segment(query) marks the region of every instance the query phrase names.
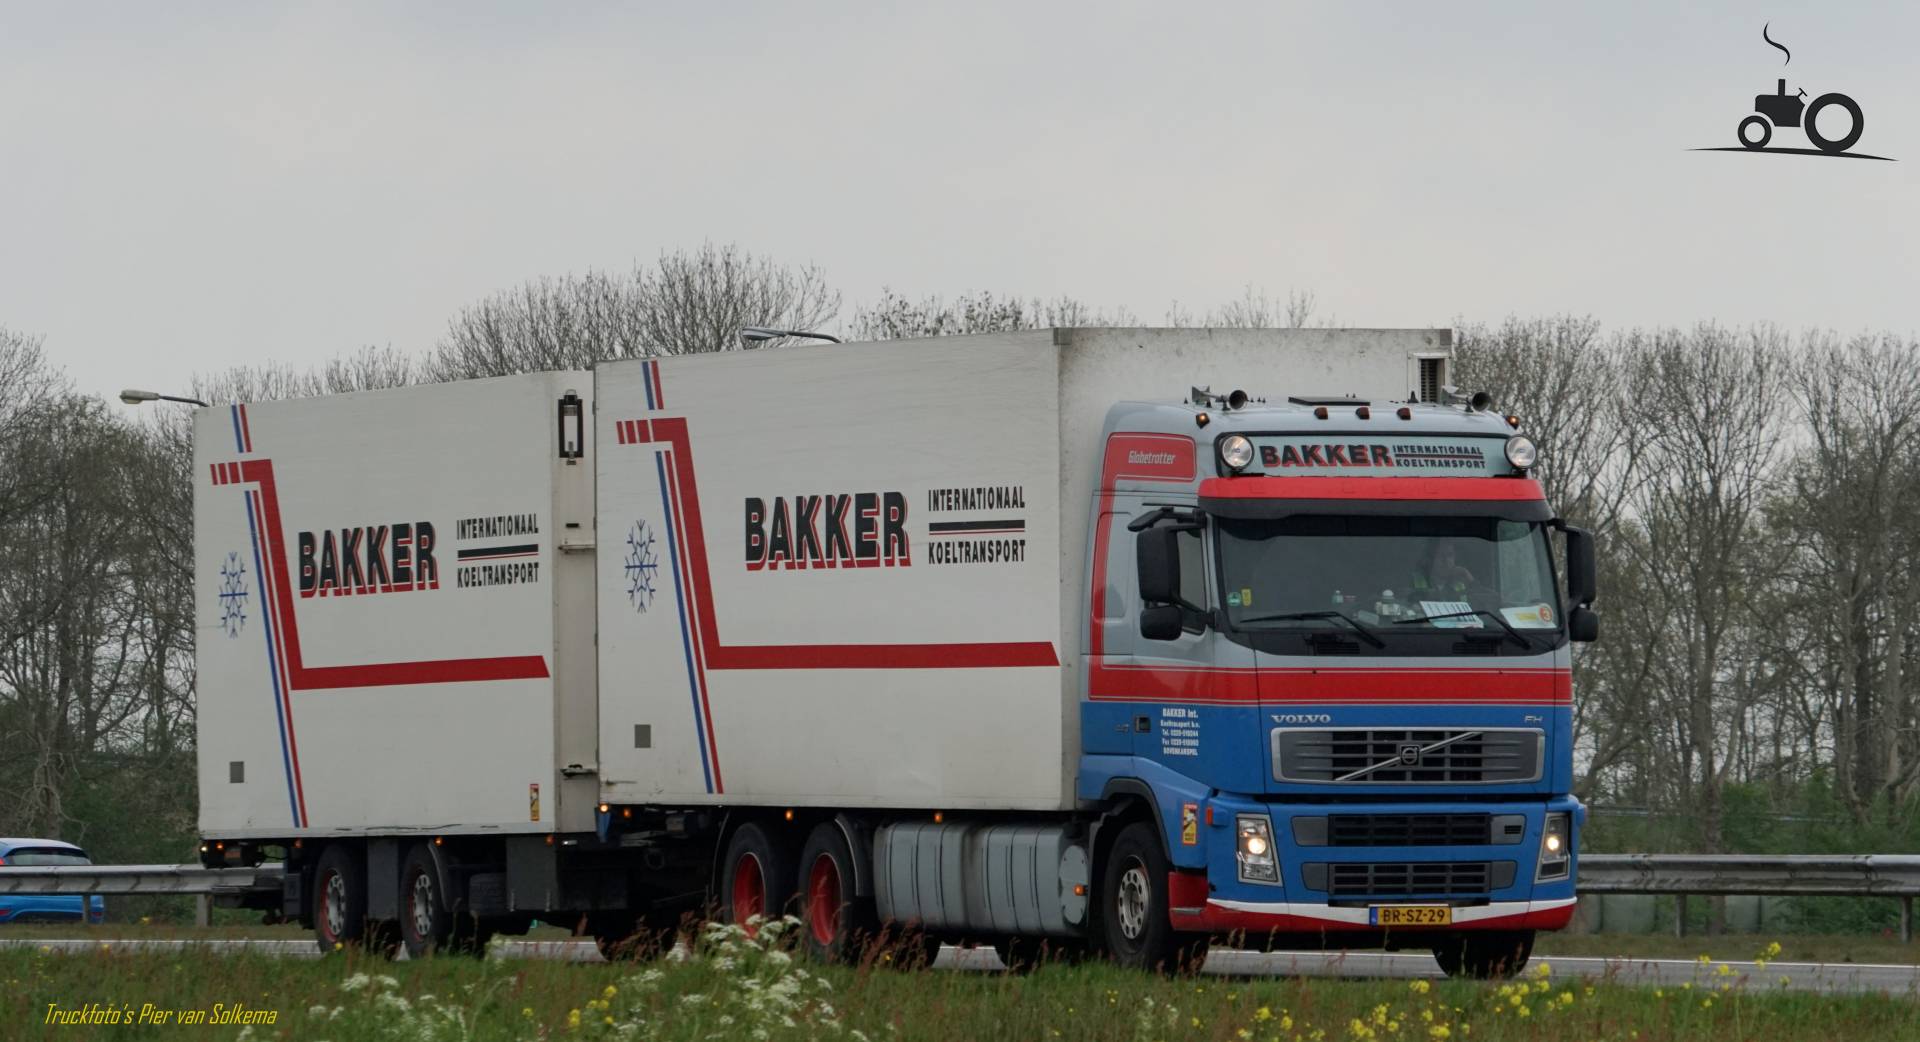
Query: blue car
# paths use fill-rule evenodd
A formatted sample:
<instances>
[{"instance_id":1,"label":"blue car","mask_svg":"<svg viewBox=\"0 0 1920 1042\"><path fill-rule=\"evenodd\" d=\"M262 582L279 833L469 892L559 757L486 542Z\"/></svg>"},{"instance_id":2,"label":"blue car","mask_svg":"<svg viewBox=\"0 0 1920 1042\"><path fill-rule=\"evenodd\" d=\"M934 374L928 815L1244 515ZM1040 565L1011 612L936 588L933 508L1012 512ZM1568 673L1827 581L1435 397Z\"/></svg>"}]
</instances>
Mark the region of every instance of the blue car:
<instances>
[{"instance_id":1,"label":"blue car","mask_svg":"<svg viewBox=\"0 0 1920 1042\"><path fill-rule=\"evenodd\" d=\"M104 920L104 900L99 896L0 893L0 924L27 922L82 922L97 924ZM19 867L85 866L92 864L83 849L72 844L56 840L12 838L0 838L0 868Z\"/></svg>"}]
</instances>

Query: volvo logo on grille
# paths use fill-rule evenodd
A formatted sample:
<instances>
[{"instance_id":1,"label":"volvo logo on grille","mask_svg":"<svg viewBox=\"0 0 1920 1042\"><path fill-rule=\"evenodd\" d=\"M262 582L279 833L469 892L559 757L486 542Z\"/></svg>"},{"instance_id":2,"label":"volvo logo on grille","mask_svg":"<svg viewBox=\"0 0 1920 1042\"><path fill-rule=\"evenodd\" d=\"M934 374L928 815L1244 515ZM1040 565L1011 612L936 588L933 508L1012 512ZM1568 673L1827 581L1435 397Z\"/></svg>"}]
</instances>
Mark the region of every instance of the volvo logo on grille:
<instances>
[{"instance_id":1,"label":"volvo logo on grille","mask_svg":"<svg viewBox=\"0 0 1920 1042\"><path fill-rule=\"evenodd\" d=\"M1333 722L1330 714L1273 714L1272 719L1279 724L1325 724Z\"/></svg>"},{"instance_id":2,"label":"volvo logo on grille","mask_svg":"<svg viewBox=\"0 0 1920 1042\"><path fill-rule=\"evenodd\" d=\"M1421 763L1422 747L1419 743L1404 743L1398 746L1398 758L1400 763L1407 766L1416 766Z\"/></svg>"}]
</instances>

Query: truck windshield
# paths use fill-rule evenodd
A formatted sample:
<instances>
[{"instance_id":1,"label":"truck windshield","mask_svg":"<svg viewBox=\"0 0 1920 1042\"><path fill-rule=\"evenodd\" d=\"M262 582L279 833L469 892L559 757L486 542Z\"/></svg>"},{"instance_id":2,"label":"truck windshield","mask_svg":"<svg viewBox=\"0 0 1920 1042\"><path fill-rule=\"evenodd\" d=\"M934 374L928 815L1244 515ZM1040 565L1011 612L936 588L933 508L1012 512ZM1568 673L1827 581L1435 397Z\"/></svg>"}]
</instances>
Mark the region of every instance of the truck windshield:
<instances>
[{"instance_id":1,"label":"truck windshield","mask_svg":"<svg viewBox=\"0 0 1920 1042\"><path fill-rule=\"evenodd\" d=\"M1433 631L1437 629L1502 629L1486 612L1517 630L1551 631L1560 628L1559 602L1549 557L1545 524L1486 517L1295 516L1268 520L1220 519L1218 528L1223 580L1222 600L1233 629L1340 628L1345 624L1329 612L1339 612L1378 632Z\"/></svg>"}]
</instances>

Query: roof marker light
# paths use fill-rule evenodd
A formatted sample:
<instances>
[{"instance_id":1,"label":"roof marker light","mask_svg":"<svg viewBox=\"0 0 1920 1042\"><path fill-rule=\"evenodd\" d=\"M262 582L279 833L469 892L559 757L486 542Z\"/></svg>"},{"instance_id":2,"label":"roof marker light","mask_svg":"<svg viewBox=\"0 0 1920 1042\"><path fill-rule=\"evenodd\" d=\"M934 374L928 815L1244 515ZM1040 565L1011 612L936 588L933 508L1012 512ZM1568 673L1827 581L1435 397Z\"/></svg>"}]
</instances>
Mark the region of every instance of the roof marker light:
<instances>
[{"instance_id":1,"label":"roof marker light","mask_svg":"<svg viewBox=\"0 0 1920 1042\"><path fill-rule=\"evenodd\" d=\"M1370 409L1366 406L1361 406L1356 409L1356 417L1364 421L1370 419Z\"/></svg>"},{"instance_id":2,"label":"roof marker light","mask_svg":"<svg viewBox=\"0 0 1920 1042\"><path fill-rule=\"evenodd\" d=\"M1410 420L1412 416L1410 408L1403 406L1396 411L1399 419L1406 420Z\"/></svg>"},{"instance_id":3,"label":"roof marker light","mask_svg":"<svg viewBox=\"0 0 1920 1042\"><path fill-rule=\"evenodd\" d=\"M1201 411L1196 414L1195 419L1197 427L1204 428L1210 421L1210 416L1206 411Z\"/></svg>"},{"instance_id":4,"label":"roof marker light","mask_svg":"<svg viewBox=\"0 0 1920 1042\"><path fill-rule=\"evenodd\" d=\"M1317 419L1325 420L1329 417L1328 409L1324 406L1319 406L1314 409L1314 414Z\"/></svg>"},{"instance_id":5,"label":"roof marker light","mask_svg":"<svg viewBox=\"0 0 1920 1042\"><path fill-rule=\"evenodd\" d=\"M1505 417L1506 421L1511 428L1517 429L1520 425L1520 418L1516 415L1509 415Z\"/></svg>"}]
</instances>

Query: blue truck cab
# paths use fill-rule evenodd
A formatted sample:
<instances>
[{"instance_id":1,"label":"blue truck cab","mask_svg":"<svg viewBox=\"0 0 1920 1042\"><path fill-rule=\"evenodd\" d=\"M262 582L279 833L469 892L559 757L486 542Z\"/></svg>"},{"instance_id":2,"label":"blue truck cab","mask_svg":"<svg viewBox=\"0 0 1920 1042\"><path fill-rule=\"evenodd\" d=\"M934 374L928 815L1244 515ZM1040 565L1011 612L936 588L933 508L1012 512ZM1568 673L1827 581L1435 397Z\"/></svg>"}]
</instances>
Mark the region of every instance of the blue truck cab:
<instances>
[{"instance_id":1,"label":"blue truck cab","mask_svg":"<svg viewBox=\"0 0 1920 1042\"><path fill-rule=\"evenodd\" d=\"M1536 931L1562 928L1572 916L1582 809L1572 790L1570 644L1597 636L1592 545L1588 534L1556 517L1533 473L1537 448L1515 418L1474 406L1297 397L1275 404L1197 393L1190 403L1121 403L1108 412L1092 520L1078 795L1094 802L1132 791L1152 804L1165 860L1165 945L1214 936L1267 948L1429 947L1450 974L1510 973L1526 960Z\"/></svg>"},{"instance_id":2,"label":"blue truck cab","mask_svg":"<svg viewBox=\"0 0 1920 1042\"><path fill-rule=\"evenodd\" d=\"M96 925L104 920L104 899L98 895L0 894L0 924L36 922L82 922ZM78 846L58 840L22 838L0 838L0 867L77 867L91 864L86 852Z\"/></svg>"}]
</instances>

